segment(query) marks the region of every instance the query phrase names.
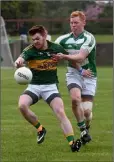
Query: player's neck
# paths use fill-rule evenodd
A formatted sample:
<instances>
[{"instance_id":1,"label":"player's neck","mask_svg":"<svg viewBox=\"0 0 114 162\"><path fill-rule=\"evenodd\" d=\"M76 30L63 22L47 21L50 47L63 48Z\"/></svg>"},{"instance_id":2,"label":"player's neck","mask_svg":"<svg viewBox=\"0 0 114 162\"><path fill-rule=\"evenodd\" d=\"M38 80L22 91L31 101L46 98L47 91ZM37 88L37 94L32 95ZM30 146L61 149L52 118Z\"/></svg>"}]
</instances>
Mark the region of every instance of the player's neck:
<instances>
[{"instance_id":1,"label":"player's neck","mask_svg":"<svg viewBox=\"0 0 114 162\"><path fill-rule=\"evenodd\" d=\"M48 44L46 40L44 44L44 45L41 49L41 50L45 50L48 49Z\"/></svg>"},{"instance_id":2,"label":"player's neck","mask_svg":"<svg viewBox=\"0 0 114 162\"><path fill-rule=\"evenodd\" d=\"M75 33L74 31L73 34L75 38L78 37L82 32L83 34L84 29L80 31Z\"/></svg>"}]
</instances>

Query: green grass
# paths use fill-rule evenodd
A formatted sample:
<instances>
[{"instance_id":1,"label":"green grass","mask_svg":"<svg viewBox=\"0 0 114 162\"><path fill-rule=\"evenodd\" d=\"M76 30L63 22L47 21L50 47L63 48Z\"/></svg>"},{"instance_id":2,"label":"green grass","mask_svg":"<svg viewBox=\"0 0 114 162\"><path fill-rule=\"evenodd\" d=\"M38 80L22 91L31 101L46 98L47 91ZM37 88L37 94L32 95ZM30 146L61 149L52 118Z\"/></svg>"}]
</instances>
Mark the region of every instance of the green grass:
<instances>
[{"instance_id":1,"label":"green grass","mask_svg":"<svg viewBox=\"0 0 114 162\"><path fill-rule=\"evenodd\" d=\"M113 42L113 35L95 35L96 41L98 43L106 43Z\"/></svg>"},{"instance_id":2,"label":"green grass","mask_svg":"<svg viewBox=\"0 0 114 162\"><path fill-rule=\"evenodd\" d=\"M39 117L41 123L46 127L47 131L46 139L43 144L39 145L36 144L36 132L35 128L30 125L29 123L24 120L17 108L18 100L19 96L22 92L26 86L18 85L13 78L14 70L1 70L1 85L2 89L1 102L1 140L2 156L1 162L42 162L46 161L50 162L54 161L58 162L102 162L112 162L112 68L98 68L98 84L97 93L95 99L94 107L93 111L94 117L92 122L91 133L93 139L90 143L85 146L83 146L79 152L72 153L69 148L68 143L65 139L59 126L59 123L51 110L48 105L41 100L39 103L31 107L31 110L35 112ZM71 104L65 82L65 75L66 67L60 67L58 71L60 83L60 91L64 101L65 105L65 110L68 116L72 123L75 133L75 137L79 137L79 130L76 125L76 121L71 110Z\"/></svg>"},{"instance_id":3,"label":"green grass","mask_svg":"<svg viewBox=\"0 0 114 162\"><path fill-rule=\"evenodd\" d=\"M95 35L96 41L98 43L102 43L113 42L113 35ZM53 35L52 38L53 41L58 37L61 35Z\"/></svg>"},{"instance_id":4,"label":"green grass","mask_svg":"<svg viewBox=\"0 0 114 162\"><path fill-rule=\"evenodd\" d=\"M96 41L98 43L108 43L113 42L113 35L95 35ZM18 40L19 38L19 36L12 36L14 37L9 37L10 41ZM52 41L55 41L56 38L60 36L59 34L55 35L52 35Z\"/></svg>"}]
</instances>

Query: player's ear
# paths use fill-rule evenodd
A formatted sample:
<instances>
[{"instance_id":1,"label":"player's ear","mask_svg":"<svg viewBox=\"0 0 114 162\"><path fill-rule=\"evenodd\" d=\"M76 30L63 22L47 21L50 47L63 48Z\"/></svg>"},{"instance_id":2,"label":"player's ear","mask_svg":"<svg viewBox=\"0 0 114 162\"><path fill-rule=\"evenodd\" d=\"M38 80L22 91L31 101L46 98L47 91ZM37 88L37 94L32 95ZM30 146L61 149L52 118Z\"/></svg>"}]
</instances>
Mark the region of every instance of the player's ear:
<instances>
[{"instance_id":1,"label":"player's ear","mask_svg":"<svg viewBox=\"0 0 114 162\"><path fill-rule=\"evenodd\" d=\"M47 36L47 31L45 31L43 35L43 36L46 40Z\"/></svg>"},{"instance_id":2,"label":"player's ear","mask_svg":"<svg viewBox=\"0 0 114 162\"><path fill-rule=\"evenodd\" d=\"M84 19L84 23L83 21L84 27L86 25L86 21Z\"/></svg>"},{"instance_id":3,"label":"player's ear","mask_svg":"<svg viewBox=\"0 0 114 162\"><path fill-rule=\"evenodd\" d=\"M46 30L45 29L44 36L47 37L48 31Z\"/></svg>"}]
</instances>

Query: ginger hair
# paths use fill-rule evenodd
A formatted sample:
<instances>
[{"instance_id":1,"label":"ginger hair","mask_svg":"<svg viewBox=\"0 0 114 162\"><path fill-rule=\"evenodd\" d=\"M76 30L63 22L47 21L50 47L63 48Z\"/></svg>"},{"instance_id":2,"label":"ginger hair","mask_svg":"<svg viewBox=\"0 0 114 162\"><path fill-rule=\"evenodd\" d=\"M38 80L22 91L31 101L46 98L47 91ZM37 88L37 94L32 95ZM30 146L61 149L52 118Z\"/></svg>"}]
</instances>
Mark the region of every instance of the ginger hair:
<instances>
[{"instance_id":1,"label":"ginger hair","mask_svg":"<svg viewBox=\"0 0 114 162\"><path fill-rule=\"evenodd\" d=\"M84 13L85 12L79 11L73 11L70 16L70 18L79 17L82 21L86 21L86 17Z\"/></svg>"}]
</instances>

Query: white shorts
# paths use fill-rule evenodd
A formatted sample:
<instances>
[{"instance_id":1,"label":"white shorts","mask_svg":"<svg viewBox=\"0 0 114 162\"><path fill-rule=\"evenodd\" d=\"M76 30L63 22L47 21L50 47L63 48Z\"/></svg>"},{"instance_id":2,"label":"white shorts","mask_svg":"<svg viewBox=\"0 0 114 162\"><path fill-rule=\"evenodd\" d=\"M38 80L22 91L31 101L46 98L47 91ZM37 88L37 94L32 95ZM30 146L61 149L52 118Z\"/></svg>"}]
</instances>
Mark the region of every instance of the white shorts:
<instances>
[{"instance_id":1,"label":"white shorts","mask_svg":"<svg viewBox=\"0 0 114 162\"><path fill-rule=\"evenodd\" d=\"M94 77L90 78L85 78L84 76L84 85L85 85L83 89L82 90L82 95L88 95L95 96L97 84L97 78L92 78Z\"/></svg>"},{"instance_id":2,"label":"white shorts","mask_svg":"<svg viewBox=\"0 0 114 162\"><path fill-rule=\"evenodd\" d=\"M68 67L68 72L66 74L66 78L67 86L69 90L72 88L77 87L81 89L84 87L84 79L83 78L76 69Z\"/></svg>"},{"instance_id":3,"label":"white shorts","mask_svg":"<svg viewBox=\"0 0 114 162\"><path fill-rule=\"evenodd\" d=\"M35 103L40 99L42 98L43 99L49 104L55 97L60 97L59 90L58 92L57 86L56 84L52 84L40 85L35 85L29 84L27 88L24 92L23 94L27 94L28 95L33 99L33 103Z\"/></svg>"}]
</instances>

